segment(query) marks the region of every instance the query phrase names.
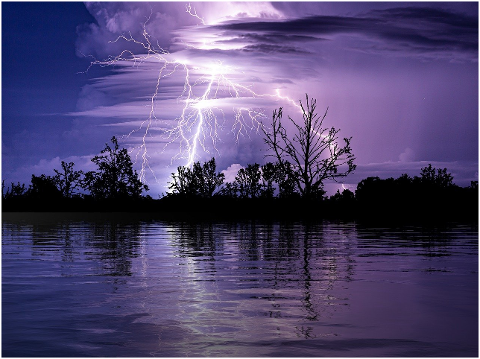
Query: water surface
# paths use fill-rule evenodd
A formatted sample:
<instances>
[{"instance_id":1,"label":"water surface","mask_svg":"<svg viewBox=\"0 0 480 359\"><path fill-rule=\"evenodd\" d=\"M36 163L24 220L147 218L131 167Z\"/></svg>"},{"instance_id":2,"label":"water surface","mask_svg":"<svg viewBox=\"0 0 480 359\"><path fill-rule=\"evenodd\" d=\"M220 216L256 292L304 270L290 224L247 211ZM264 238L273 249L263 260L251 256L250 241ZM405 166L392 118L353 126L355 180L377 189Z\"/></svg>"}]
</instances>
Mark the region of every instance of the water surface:
<instances>
[{"instance_id":1,"label":"water surface","mask_svg":"<svg viewBox=\"0 0 480 359\"><path fill-rule=\"evenodd\" d=\"M457 225L427 228L408 226L393 228L371 228L352 223L203 222L197 223L105 219L101 220L15 218L4 216L2 232L2 352L6 356L281 356L478 356L478 229L469 225Z\"/></svg>"}]
</instances>

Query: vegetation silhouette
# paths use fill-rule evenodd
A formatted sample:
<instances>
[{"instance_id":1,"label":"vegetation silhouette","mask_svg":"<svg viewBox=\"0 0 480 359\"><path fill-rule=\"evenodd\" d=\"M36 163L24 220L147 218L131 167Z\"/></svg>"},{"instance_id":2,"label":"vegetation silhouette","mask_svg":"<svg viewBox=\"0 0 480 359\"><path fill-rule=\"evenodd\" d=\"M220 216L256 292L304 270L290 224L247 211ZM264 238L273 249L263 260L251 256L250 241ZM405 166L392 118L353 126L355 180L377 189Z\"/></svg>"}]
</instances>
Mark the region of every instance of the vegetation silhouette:
<instances>
[{"instance_id":1,"label":"vegetation silhouette","mask_svg":"<svg viewBox=\"0 0 480 359\"><path fill-rule=\"evenodd\" d=\"M172 181L169 185L172 194L176 194L185 197L199 197L208 198L212 197L214 193L222 184L225 178L224 174L216 172L216 165L215 158L213 158L202 165L201 166L199 161L194 163L191 169L184 166L179 166L176 173L172 173Z\"/></svg>"},{"instance_id":2,"label":"vegetation silhouette","mask_svg":"<svg viewBox=\"0 0 480 359\"><path fill-rule=\"evenodd\" d=\"M101 152L101 154L94 157L91 161L97 165L98 171L90 171L85 174L84 181L84 187L90 191L91 196L98 199L111 199L115 200L122 199L138 199L143 191L148 190L148 186L141 182L136 172L133 168L133 164L126 149L120 149L115 135L111 140L113 148L107 143L105 148Z\"/></svg>"},{"instance_id":3,"label":"vegetation silhouette","mask_svg":"<svg viewBox=\"0 0 480 359\"><path fill-rule=\"evenodd\" d=\"M339 129L322 127L328 110L321 117L316 111L316 100L306 95L305 105L300 101L303 119L303 123L299 124L289 116L290 122L294 125L296 132L293 136L289 134L281 122L283 111L281 107L273 112L271 130L263 129L265 142L269 149L273 151L273 156L277 161L278 166L282 168L283 172L289 175L295 183L300 195L304 198L318 198L324 195L323 185L325 180L330 179L335 180L346 176L355 170L356 166L354 163L355 157L350 146L351 138L344 138L345 145L341 146L338 142Z\"/></svg>"},{"instance_id":4,"label":"vegetation silhouette","mask_svg":"<svg viewBox=\"0 0 480 359\"><path fill-rule=\"evenodd\" d=\"M132 212L149 213L153 216L169 218L192 219L212 218L225 219L336 219L391 222L398 220L435 221L456 220L478 221L478 181L473 181L469 187L459 187L453 183L453 177L446 168L437 169L429 165L421 169L420 176L409 177L406 173L397 178L382 179L378 177L369 177L359 182L355 192L346 189L333 195L314 199L304 199L296 188L286 194L284 183L282 179L282 167L272 163L261 166L254 164L240 170L234 181L225 183L223 174L216 172L214 158L206 163L195 165L196 170L180 167L177 173L172 175L171 187L176 189L163 197L155 200L148 196L139 196L137 192L122 198L95 197L88 194L69 194L61 189L62 184L55 181L54 177L32 175L32 182L27 189L24 184L12 184L3 191L3 212L11 211ZM202 171L206 167L210 171Z\"/></svg>"},{"instance_id":5,"label":"vegetation silhouette","mask_svg":"<svg viewBox=\"0 0 480 359\"><path fill-rule=\"evenodd\" d=\"M97 165L98 170L85 173L75 170L73 162L66 163L62 161L60 170L54 169L55 175L50 177L44 174L39 176L33 175L29 187L19 183L6 187L2 180L2 196L3 211L78 211L110 211L127 210L144 201L151 198L147 196L142 196L142 192L148 190L148 186L142 183L139 179L137 173L133 168L133 164L126 149L120 149L116 137L111 137L112 147L107 143L101 153L90 160Z\"/></svg>"},{"instance_id":6,"label":"vegetation silhouette","mask_svg":"<svg viewBox=\"0 0 480 359\"><path fill-rule=\"evenodd\" d=\"M169 192L158 200L144 194L149 187L140 181L127 150L119 148L118 140L114 136L101 152L90 160L97 166L97 170L85 173L74 169L74 163L61 161L61 170L54 169L55 176L33 175L29 186L19 183L6 186L2 181L2 212L136 212L155 217L189 219L213 218L218 219L340 219L370 221L395 221L399 220L428 221L441 221L450 220L478 222L478 181L472 182L470 186L462 188L453 183L453 176L444 168L435 168L430 164L420 170L420 175L411 177L405 173L398 178L369 177L360 181L354 193L347 189L328 197L324 190L324 180L340 180L355 170L354 157L350 144L352 138L345 138L342 147L338 142L338 129L322 127L326 114L319 116L316 112L316 101L307 96L305 106L300 102L303 113L303 122L300 126L291 118L295 131L292 137L281 123L282 109L274 110L271 130L264 129L264 139L275 162L248 164L237 172L234 181L225 183L225 175L217 170L215 157L203 163L195 162L192 167L179 166L168 184Z\"/></svg>"},{"instance_id":7,"label":"vegetation silhouette","mask_svg":"<svg viewBox=\"0 0 480 359\"><path fill-rule=\"evenodd\" d=\"M63 160L61 163L62 170L53 169L56 174L54 178L56 185L61 192L64 197L70 198L76 194L74 191L80 189L82 186L82 181L83 171L76 171L73 169L74 165L74 162L67 163Z\"/></svg>"},{"instance_id":8,"label":"vegetation silhouette","mask_svg":"<svg viewBox=\"0 0 480 359\"><path fill-rule=\"evenodd\" d=\"M453 184L453 176L445 169L434 169L431 164L421 169L420 176L409 177L406 173L396 179L392 178L382 179L378 177L369 177L359 182L355 194L354 200L357 207L357 215L363 218L369 217L384 220L391 218L422 218L434 221L441 221L447 219L467 219L477 221L478 213L478 181L472 181L470 186L463 188Z\"/></svg>"}]
</instances>

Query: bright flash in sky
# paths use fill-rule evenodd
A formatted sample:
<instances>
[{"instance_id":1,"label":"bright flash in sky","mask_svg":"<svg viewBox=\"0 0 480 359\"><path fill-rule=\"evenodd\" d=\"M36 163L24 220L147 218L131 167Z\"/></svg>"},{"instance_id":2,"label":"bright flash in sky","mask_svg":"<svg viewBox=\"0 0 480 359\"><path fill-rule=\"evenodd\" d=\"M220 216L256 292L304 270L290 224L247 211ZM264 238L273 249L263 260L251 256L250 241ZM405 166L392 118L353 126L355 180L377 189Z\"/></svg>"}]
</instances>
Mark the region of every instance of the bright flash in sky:
<instances>
[{"instance_id":1,"label":"bright flash in sky","mask_svg":"<svg viewBox=\"0 0 480 359\"><path fill-rule=\"evenodd\" d=\"M157 77L149 99L149 115L139 126L123 137L128 137L134 133L141 133L141 144L133 150L135 160L141 162L140 179L146 183L146 174L149 170L156 179L155 174L149 163L148 139L152 136L151 129L160 125L167 146L178 145L178 151L171 160L180 158L185 160L184 166L190 166L199 159L198 151L200 147L206 153L218 152L215 145L219 140L219 130L228 125L236 142L241 135L247 135L251 131L259 131L262 125L262 119L266 118L261 105L246 107L243 103L246 98L252 104L256 99L267 97L289 102L299 107L297 103L286 96L281 96L278 88L274 94L256 93L250 85L245 85L240 79L245 75L238 66L232 66L216 59L184 59L181 54L171 53L154 43L146 28L149 18L143 25L143 39L134 39L131 34L119 36L114 42L130 42L139 46L143 54L136 54L129 50L123 50L119 55L103 60L94 60L91 65L109 66L130 64L135 67L144 62L158 63ZM181 112L174 122L174 127L162 127L158 113L161 106L157 101L164 80L175 75L182 77L183 89L178 95L177 102L182 104ZM207 37L200 41L201 45L184 44L187 47L201 49L229 49L240 45L228 45L228 38L224 38L218 44L215 37ZM186 7L186 12L199 20L202 25L206 23L189 3Z\"/></svg>"}]
</instances>

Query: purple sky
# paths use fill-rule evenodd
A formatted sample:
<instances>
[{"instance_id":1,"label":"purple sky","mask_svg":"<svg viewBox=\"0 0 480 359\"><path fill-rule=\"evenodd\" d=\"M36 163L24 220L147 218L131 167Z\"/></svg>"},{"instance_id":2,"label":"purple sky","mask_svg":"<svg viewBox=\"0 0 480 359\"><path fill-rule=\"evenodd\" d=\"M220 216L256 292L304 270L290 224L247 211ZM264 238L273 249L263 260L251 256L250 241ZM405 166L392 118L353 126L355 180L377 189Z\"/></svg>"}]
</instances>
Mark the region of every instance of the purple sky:
<instances>
[{"instance_id":1,"label":"purple sky","mask_svg":"<svg viewBox=\"0 0 480 359\"><path fill-rule=\"evenodd\" d=\"M307 94L317 99L319 113L329 108L325 126L340 128L341 137L352 137L352 146L357 159L357 171L345 179L344 186L353 189L360 180L369 176L396 177L404 173L416 176L427 163L450 170L457 184L465 186L478 177L478 6L476 2L462 3L324 2L258 3L194 2L190 4L181 2L110 3L2 3L2 179L29 183L31 174L52 174L62 160L75 162L77 169L92 170L95 166L89 161L114 134L136 161L135 168L144 175L153 198L165 190L172 171L192 160L204 162L215 155L219 170L236 169L249 163L266 163L266 149L258 126L269 123L273 109L281 106L294 119L302 119L295 104ZM335 184L326 186L330 193L340 187Z\"/></svg>"}]
</instances>

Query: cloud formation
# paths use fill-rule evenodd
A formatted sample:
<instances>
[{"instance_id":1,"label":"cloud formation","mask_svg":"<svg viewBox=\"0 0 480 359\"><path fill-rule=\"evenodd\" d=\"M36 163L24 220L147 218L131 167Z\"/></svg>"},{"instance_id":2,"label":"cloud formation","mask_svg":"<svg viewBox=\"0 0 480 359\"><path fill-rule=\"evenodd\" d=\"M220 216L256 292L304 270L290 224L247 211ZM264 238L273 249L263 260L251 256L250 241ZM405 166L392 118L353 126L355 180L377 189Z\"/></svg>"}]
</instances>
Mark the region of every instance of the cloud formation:
<instances>
[{"instance_id":1,"label":"cloud formation","mask_svg":"<svg viewBox=\"0 0 480 359\"><path fill-rule=\"evenodd\" d=\"M412 149L407 147L404 152L402 152L399 156L400 163L401 162L410 162L414 160L415 158L415 153Z\"/></svg>"},{"instance_id":2,"label":"cloud formation","mask_svg":"<svg viewBox=\"0 0 480 359\"><path fill-rule=\"evenodd\" d=\"M450 11L428 7L402 7L379 10L373 10L357 16L333 16L317 15L291 19L262 21L234 21L214 26L216 30L223 31L223 36L235 36L240 41L256 42L256 46L260 49L267 44L285 42L283 41L301 43L315 39L323 39L338 35L362 36L366 39L380 43L376 46L372 44L370 51L401 51L402 55L409 54L427 54L435 57L442 56L452 58L465 57L475 61L478 48L478 21L477 17ZM282 52L281 48L277 49Z\"/></svg>"},{"instance_id":3,"label":"cloud formation","mask_svg":"<svg viewBox=\"0 0 480 359\"><path fill-rule=\"evenodd\" d=\"M173 35L176 30L192 27L196 28L203 24L214 24L226 19L241 18L258 18L269 19L282 17L281 13L270 4L266 2L233 3L213 2L199 2L190 4L182 2L85 2L87 9L95 19L95 23L83 24L77 28L78 36L76 46L78 56L92 56L98 59L104 59L113 54L117 54L124 50L139 51L138 47L133 43L126 44L116 41L120 35L137 39L141 39L145 30L148 34L150 40L154 45L170 51L177 40Z\"/></svg>"},{"instance_id":4,"label":"cloud formation","mask_svg":"<svg viewBox=\"0 0 480 359\"><path fill-rule=\"evenodd\" d=\"M145 25L145 29L160 47L167 49L171 46L172 31L182 26L195 25L199 20L187 14L184 3L148 2L150 3L138 2L87 2L85 5L97 22L82 25L77 28L77 53L81 56L93 56L98 59L103 59L113 54L117 54L124 50L138 51L138 46L132 43L124 43L115 41L119 36L123 35L141 38Z\"/></svg>"}]
</instances>

